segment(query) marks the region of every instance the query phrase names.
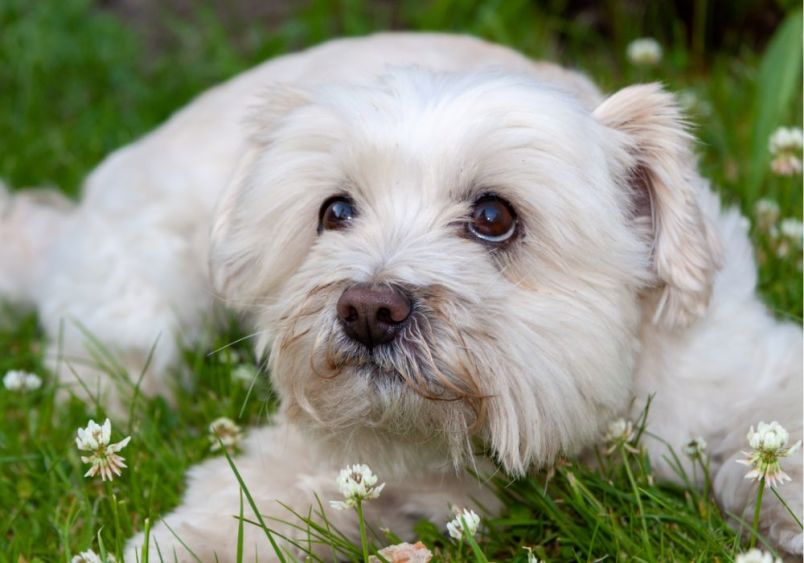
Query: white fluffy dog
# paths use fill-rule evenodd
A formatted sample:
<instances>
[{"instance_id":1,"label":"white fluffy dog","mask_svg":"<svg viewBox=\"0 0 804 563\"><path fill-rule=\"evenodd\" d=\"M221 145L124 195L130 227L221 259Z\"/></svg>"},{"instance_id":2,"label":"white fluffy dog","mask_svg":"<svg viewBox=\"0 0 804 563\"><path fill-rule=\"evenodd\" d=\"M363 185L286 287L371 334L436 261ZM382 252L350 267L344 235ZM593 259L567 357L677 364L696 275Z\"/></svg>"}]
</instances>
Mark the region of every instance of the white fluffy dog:
<instances>
[{"instance_id":1,"label":"white fluffy dog","mask_svg":"<svg viewBox=\"0 0 804 563\"><path fill-rule=\"evenodd\" d=\"M334 474L346 463L369 461L390 485L370 506L372 521L404 535L421 516L443 524L452 505L490 496L454 470L474 460L471 445L479 440L513 476L579 451L596 441L607 423L655 394L648 427L677 450L699 434L709 443L715 492L724 509L750 520L756 491L737 462L749 424L778 419L797 441L802 435L802 329L773 320L755 294L756 273L746 227L736 210L724 210L698 173L690 139L673 98L656 85L631 86L605 99L585 77L549 64L535 63L507 49L470 38L422 34L384 34L335 42L275 59L206 93L151 134L111 155L88 179L82 202L75 209L23 194L8 199L0 232L0 287L7 296L35 303L52 344L53 364L68 385L77 377L115 402L118 395L88 360L86 333L95 334L136 374L159 338L143 387L147 393L166 392L165 369L176 363L180 338L192 344L214 309L215 293L229 306L249 313L282 405L276 425L253 431L237 463L263 514L287 518L277 499L305 514L314 494L334 499ZM184 504L164 520L203 561L234 554L240 490L225 460L215 458L192 470ZM773 495L764 495L761 530L786 551L802 553L802 532ZM782 490L795 513L802 514L802 459L788 458L785 468L795 482ZM162 523L152 530L151 547L188 556L171 531ZM273 551L261 532L247 526L247 552L271 561ZM664 443L647 441L658 475L672 480ZM333 513L336 524L349 527L350 514ZM72 370L55 358L58 345Z\"/></svg>"}]
</instances>

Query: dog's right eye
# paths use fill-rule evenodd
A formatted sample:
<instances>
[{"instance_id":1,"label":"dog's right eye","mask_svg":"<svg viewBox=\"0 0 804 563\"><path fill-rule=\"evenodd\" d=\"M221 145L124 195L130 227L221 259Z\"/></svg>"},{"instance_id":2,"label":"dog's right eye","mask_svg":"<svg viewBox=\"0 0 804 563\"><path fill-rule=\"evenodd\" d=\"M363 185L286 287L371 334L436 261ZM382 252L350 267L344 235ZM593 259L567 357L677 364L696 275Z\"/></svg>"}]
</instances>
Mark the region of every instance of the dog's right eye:
<instances>
[{"instance_id":1,"label":"dog's right eye","mask_svg":"<svg viewBox=\"0 0 804 563\"><path fill-rule=\"evenodd\" d=\"M325 230L338 230L347 228L356 215L356 211L353 202L348 197L338 196L329 199L325 201L320 210L318 230L319 233Z\"/></svg>"}]
</instances>

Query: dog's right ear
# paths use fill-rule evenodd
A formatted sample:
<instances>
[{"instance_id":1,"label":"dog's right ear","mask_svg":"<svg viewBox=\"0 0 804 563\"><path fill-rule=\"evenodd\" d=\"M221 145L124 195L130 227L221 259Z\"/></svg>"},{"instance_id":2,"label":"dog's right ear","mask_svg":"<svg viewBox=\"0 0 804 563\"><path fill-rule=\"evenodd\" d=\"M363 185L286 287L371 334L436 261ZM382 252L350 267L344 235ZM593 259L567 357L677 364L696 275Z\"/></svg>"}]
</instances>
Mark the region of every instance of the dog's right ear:
<instances>
[{"instance_id":1,"label":"dog's right ear","mask_svg":"<svg viewBox=\"0 0 804 563\"><path fill-rule=\"evenodd\" d=\"M233 308L238 309L252 304L264 283L269 281L253 274L252 270L261 260L254 252L260 249L250 243L246 227L249 208L243 202L252 186L251 174L257 161L273 142L284 121L297 109L310 103L310 97L306 92L290 85L280 83L272 86L261 96L261 100L251 110L244 125L248 142L234 172L222 194L215 209L210 236L209 259L210 274L216 295Z\"/></svg>"}]
</instances>

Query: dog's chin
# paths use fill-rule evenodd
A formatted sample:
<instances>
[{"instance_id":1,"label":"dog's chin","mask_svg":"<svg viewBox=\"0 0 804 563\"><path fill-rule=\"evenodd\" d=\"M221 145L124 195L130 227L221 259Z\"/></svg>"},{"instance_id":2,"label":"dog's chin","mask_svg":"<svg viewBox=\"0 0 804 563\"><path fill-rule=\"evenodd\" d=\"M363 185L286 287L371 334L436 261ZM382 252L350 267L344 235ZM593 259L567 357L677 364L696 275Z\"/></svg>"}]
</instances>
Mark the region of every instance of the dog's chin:
<instances>
[{"instance_id":1,"label":"dog's chin","mask_svg":"<svg viewBox=\"0 0 804 563\"><path fill-rule=\"evenodd\" d=\"M363 462L383 466L386 472L414 473L462 467L471 455L471 411L462 400L443 400L434 395L450 396L435 385L428 391L419 387L410 373L404 373L398 364L396 344L368 348L353 346L342 348L331 347L336 361L325 365L321 362L318 367L302 376L302 394L283 393L283 408L289 419L303 428L309 437L323 449L328 459L341 464Z\"/></svg>"},{"instance_id":2,"label":"dog's chin","mask_svg":"<svg viewBox=\"0 0 804 563\"><path fill-rule=\"evenodd\" d=\"M438 428L437 418L423 415L419 424L399 420L379 425L373 421L357 418L345 425L322 424L307 417L293 421L302 428L311 444L335 467L358 463L367 463L385 476L405 476L438 472L462 471L465 467L475 463L471 440L463 429L452 436Z\"/></svg>"},{"instance_id":3,"label":"dog's chin","mask_svg":"<svg viewBox=\"0 0 804 563\"><path fill-rule=\"evenodd\" d=\"M390 393L394 395L404 394L409 395L411 399L416 400L420 398L418 394L407 384L404 377L397 371L383 367L373 362L368 362L359 366L349 367L344 370L344 377L352 377L365 379L368 382L370 391L378 396Z\"/></svg>"},{"instance_id":4,"label":"dog's chin","mask_svg":"<svg viewBox=\"0 0 804 563\"><path fill-rule=\"evenodd\" d=\"M363 346L350 346L339 351L336 361L329 363L322 372L316 369L315 376L325 378L341 389L352 389L360 395L353 398L363 406L364 414L371 414L361 420L365 423L380 426L387 417L393 417L400 413L422 417L432 416L432 412L437 410L442 399L450 396L441 386L434 382L431 374L419 368L410 370L411 363L400 360L401 355L398 344L386 344L369 349ZM415 356L408 349L409 357Z\"/></svg>"}]
</instances>

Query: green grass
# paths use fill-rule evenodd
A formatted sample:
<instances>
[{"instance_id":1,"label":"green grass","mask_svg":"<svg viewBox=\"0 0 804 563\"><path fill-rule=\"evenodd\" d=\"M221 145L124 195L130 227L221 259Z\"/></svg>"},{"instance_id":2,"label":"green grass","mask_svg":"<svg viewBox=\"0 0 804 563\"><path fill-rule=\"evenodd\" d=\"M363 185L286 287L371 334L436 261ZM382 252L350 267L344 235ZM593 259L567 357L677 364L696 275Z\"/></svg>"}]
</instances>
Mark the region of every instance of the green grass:
<instances>
[{"instance_id":1,"label":"green grass","mask_svg":"<svg viewBox=\"0 0 804 563\"><path fill-rule=\"evenodd\" d=\"M198 92L270 56L344 34L360 34L387 26L465 31L513 46L532 56L551 59L586 70L608 91L636 81L661 80L671 89L694 91L700 102L691 113L700 141L701 168L728 201L749 214L759 196L777 200L784 217L802 218L801 180L768 175L767 135L777 126L801 123L801 16L791 15L766 50L732 42L727 50L707 52L696 29L686 30L672 11L648 10L640 17L619 13L620 3L606 3L612 26L606 35L522 0L469 2L441 0L426 4L406 0L393 12L388 4L369 4L356 0L315 0L270 34L254 26L229 31L207 10L201 10L189 21L166 17L171 39L166 49L154 52L125 23L86 0L5 0L0 6L0 177L15 187L55 185L74 197L84 176L104 155L151 129ZM26 395L0 390L0 561L68 561L71 555L90 547L119 555L127 538L179 502L186 469L210 455L206 426L218 416L228 416L246 427L263 421L274 406L270 388L262 383L253 391L231 377L233 366L255 363L245 342L209 356L210 351L238 339L238 329L220 331L211 350L188 350L184 362L192 374L191 387L179 390L175 406L161 399L139 399L128 427L116 427L114 437L134 436L124 452L130 469L109 485L86 478L74 441L76 428L106 415L101 409L72 400L61 405L54 400L57 386L42 367L42 340L33 315L5 309L0 316L0 373L21 367L44 375L45 386ZM545 560L591 561L608 555L610 560L729 560L743 547L705 492L653 483L645 457L619 450L601 458L599 470L575 463L558 468L550 480L543 474L513 482L501 481L494 484L507 509L499 518L487 518L478 545L489 560L526 560L525 546ZM781 316L802 319L802 286L799 248L781 259L774 253L774 240L758 228L752 230L761 257L760 290L767 303ZM657 35L666 47L663 62L655 69L634 68L623 59L625 44L639 35ZM453 542L431 524L422 521L416 532L442 560L474 560L471 547ZM329 538L345 558L361 558L361 549L334 536Z\"/></svg>"}]
</instances>

